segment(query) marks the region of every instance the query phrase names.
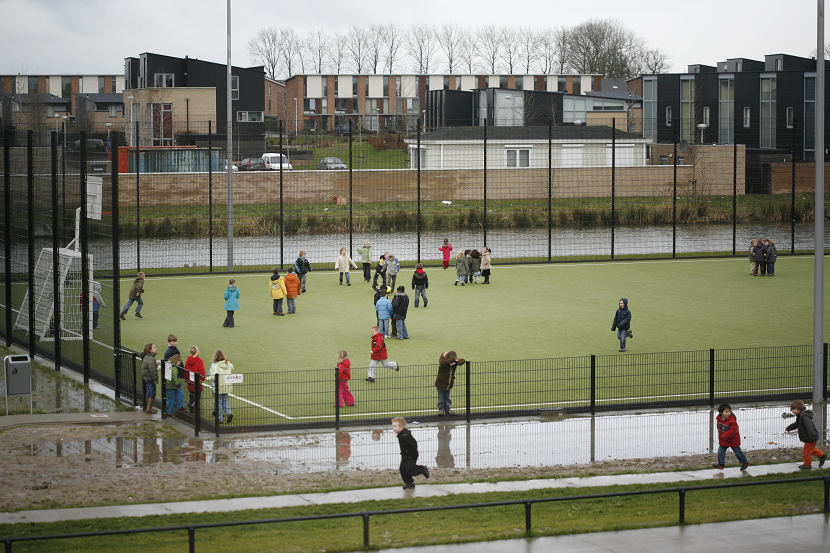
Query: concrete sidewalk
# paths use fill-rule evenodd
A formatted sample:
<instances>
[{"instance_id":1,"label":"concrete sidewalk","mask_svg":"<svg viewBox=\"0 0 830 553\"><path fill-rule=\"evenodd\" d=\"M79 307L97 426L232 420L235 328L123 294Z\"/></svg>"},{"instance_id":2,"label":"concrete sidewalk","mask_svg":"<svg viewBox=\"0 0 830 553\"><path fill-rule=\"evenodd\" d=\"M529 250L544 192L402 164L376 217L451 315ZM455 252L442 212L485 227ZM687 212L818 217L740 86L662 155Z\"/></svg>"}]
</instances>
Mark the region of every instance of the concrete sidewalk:
<instances>
[{"instance_id":1,"label":"concrete sidewalk","mask_svg":"<svg viewBox=\"0 0 830 553\"><path fill-rule=\"evenodd\" d=\"M16 513L0 513L0 524L43 522L121 517L138 517L154 515L235 511L371 501L377 501L416 497L433 497L460 494L523 491L543 489L572 488L589 488L601 486L662 483L670 487L675 483L683 481L706 481L728 477L745 477L800 472L796 463L754 466L743 472L736 468L729 468L723 471L712 469L695 471L673 472L536 480L464 484L422 484L422 479L414 490L404 490L400 487L353 490L325 493L211 500L100 507L21 511ZM804 475L830 474L827 470L812 470Z\"/></svg>"},{"instance_id":2,"label":"concrete sidewalk","mask_svg":"<svg viewBox=\"0 0 830 553\"><path fill-rule=\"evenodd\" d=\"M66 424L115 424L139 422L148 422L153 420L153 416L142 411L130 410L131 411L80 413L66 413L19 415L0 416L0 430L25 425ZM154 418L159 419L158 415Z\"/></svg>"}]
</instances>

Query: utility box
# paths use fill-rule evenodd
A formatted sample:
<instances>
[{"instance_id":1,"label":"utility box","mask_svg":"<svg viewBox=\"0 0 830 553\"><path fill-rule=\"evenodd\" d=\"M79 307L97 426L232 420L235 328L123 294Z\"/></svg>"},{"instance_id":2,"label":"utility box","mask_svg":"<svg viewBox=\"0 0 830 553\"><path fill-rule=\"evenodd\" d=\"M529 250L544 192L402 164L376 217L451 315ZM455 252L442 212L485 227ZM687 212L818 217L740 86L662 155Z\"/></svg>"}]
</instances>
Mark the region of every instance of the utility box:
<instances>
[{"instance_id":1,"label":"utility box","mask_svg":"<svg viewBox=\"0 0 830 553\"><path fill-rule=\"evenodd\" d=\"M30 415L32 411L31 360L29 355L11 355L4 358L5 378L5 387L6 413L8 416L8 395L16 395L29 394L30 398Z\"/></svg>"}]
</instances>

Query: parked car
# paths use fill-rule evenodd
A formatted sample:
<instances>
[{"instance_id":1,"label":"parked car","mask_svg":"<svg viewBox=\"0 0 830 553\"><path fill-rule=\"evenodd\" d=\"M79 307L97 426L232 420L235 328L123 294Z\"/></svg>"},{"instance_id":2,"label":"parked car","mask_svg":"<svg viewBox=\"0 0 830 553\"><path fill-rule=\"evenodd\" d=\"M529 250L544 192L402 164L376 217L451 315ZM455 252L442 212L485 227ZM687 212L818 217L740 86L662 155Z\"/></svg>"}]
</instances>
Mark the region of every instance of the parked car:
<instances>
[{"instance_id":1,"label":"parked car","mask_svg":"<svg viewBox=\"0 0 830 553\"><path fill-rule=\"evenodd\" d=\"M280 170L281 165L283 170L292 170L293 168L290 162L284 154L274 153L266 153L261 156L267 170Z\"/></svg>"},{"instance_id":2,"label":"parked car","mask_svg":"<svg viewBox=\"0 0 830 553\"><path fill-rule=\"evenodd\" d=\"M238 166L238 171L265 171L266 169L264 162L261 158L245 158Z\"/></svg>"},{"instance_id":3,"label":"parked car","mask_svg":"<svg viewBox=\"0 0 830 553\"><path fill-rule=\"evenodd\" d=\"M233 172L237 172L239 170L237 166L236 165L232 165L232 170ZM227 160L224 165L224 167L223 172L227 172Z\"/></svg>"},{"instance_id":4,"label":"parked car","mask_svg":"<svg viewBox=\"0 0 830 553\"><path fill-rule=\"evenodd\" d=\"M87 148L105 148L105 142L100 139L86 138L86 144ZM81 140L75 140L75 146L80 149L81 144Z\"/></svg>"},{"instance_id":5,"label":"parked car","mask_svg":"<svg viewBox=\"0 0 830 553\"><path fill-rule=\"evenodd\" d=\"M317 170L347 170L348 166L340 159L336 157L325 157L320 160L317 165Z\"/></svg>"}]
</instances>

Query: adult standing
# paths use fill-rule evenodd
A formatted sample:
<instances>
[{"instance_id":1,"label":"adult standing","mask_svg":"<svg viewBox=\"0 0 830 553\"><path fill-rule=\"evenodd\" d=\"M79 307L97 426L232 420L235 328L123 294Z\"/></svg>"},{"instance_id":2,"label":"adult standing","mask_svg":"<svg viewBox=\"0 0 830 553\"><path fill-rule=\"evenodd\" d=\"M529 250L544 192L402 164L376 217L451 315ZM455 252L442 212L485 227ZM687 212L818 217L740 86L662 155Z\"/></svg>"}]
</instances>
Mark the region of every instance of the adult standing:
<instances>
[{"instance_id":1,"label":"adult standing","mask_svg":"<svg viewBox=\"0 0 830 553\"><path fill-rule=\"evenodd\" d=\"M372 254L372 249L369 240L365 240L363 247L356 250L361 256L361 260L364 280L366 282L370 282L371 276L371 264L373 259Z\"/></svg>"},{"instance_id":2,"label":"adult standing","mask_svg":"<svg viewBox=\"0 0 830 553\"><path fill-rule=\"evenodd\" d=\"M777 249L774 240L767 240L765 244L766 246L766 254L767 276L774 276L775 263L777 259Z\"/></svg>"},{"instance_id":3,"label":"adult standing","mask_svg":"<svg viewBox=\"0 0 830 553\"><path fill-rule=\"evenodd\" d=\"M306 258L306 251L300 251L295 263L295 271L301 283L301 292L306 293L306 274L313 270L310 263Z\"/></svg>"},{"instance_id":4,"label":"adult standing","mask_svg":"<svg viewBox=\"0 0 830 553\"><path fill-rule=\"evenodd\" d=\"M240 293L239 288L235 286L235 278L230 278L226 289L224 295L225 302L224 307L227 313L223 326L233 328L234 326L234 312L240 309L239 299L240 297Z\"/></svg>"},{"instance_id":5,"label":"adult standing","mask_svg":"<svg viewBox=\"0 0 830 553\"><path fill-rule=\"evenodd\" d=\"M483 284L489 284L490 273L491 269L491 251L488 247L484 247L481 252L481 269L484 280Z\"/></svg>"}]
</instances>

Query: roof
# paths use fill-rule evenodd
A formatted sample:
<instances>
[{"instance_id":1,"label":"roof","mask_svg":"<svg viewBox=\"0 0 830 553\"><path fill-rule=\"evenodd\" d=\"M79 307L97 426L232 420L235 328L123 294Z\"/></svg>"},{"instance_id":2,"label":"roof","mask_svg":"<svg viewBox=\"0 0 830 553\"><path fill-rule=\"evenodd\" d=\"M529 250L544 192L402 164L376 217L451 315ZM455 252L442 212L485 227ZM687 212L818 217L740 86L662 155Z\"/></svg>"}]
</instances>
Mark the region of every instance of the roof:
<instances>
[{"instance_id":1,"label":"roof","mask_svg":"<svg viewBox=\"0 0 830 553\"><path fill-rule=\"evenodd\" d=\"M612 140L612 128L608 126L588 125L564 125L552 127L552 140ZM487 141L526 140L547 140L549 131L548 126L524 126L520 127L496 126L487 128ZM469 127L449 127L422 134L421 141L484 140L484 126L471 126ZM643 139L641 135L616 130L616 139Z\"/></svg>"},{"instance_id":2,"label":"roof","mask_svg":"<svg viewBox=\"0 0 830 553\"><path fill-rule=\"evenodd\" d=\"M46 93L37 93L38 101L44 104L48 104L57 105L64 104L68 105L71 104L70 100ZM22 104L33 103L32 98L33 94L5 94L4 96L8 98L13 102Z\"/></svg>"},{"instance_id":3,"label":"roof","mask_svg":"<svg viewBox=\"0 0 830 553\"><path fill-rule=\"evenodd\" d=\"M123 103L123 96L119 93L76 93L75 96L80 97L97 104L100 103Z\"/></svg>"},{"instance_id":4,"label":"roof","mask_svg":"<svg viewBox=\"0 0 830 553\"><path fill-rule=\"evenodd\" d=\"M633 101L643 101L642 97L636 93L624 90L616 90L612 91L591 91L585 92L586 96L607 98L612 99L619 99Z\"/></svg>"}]
</instances>

